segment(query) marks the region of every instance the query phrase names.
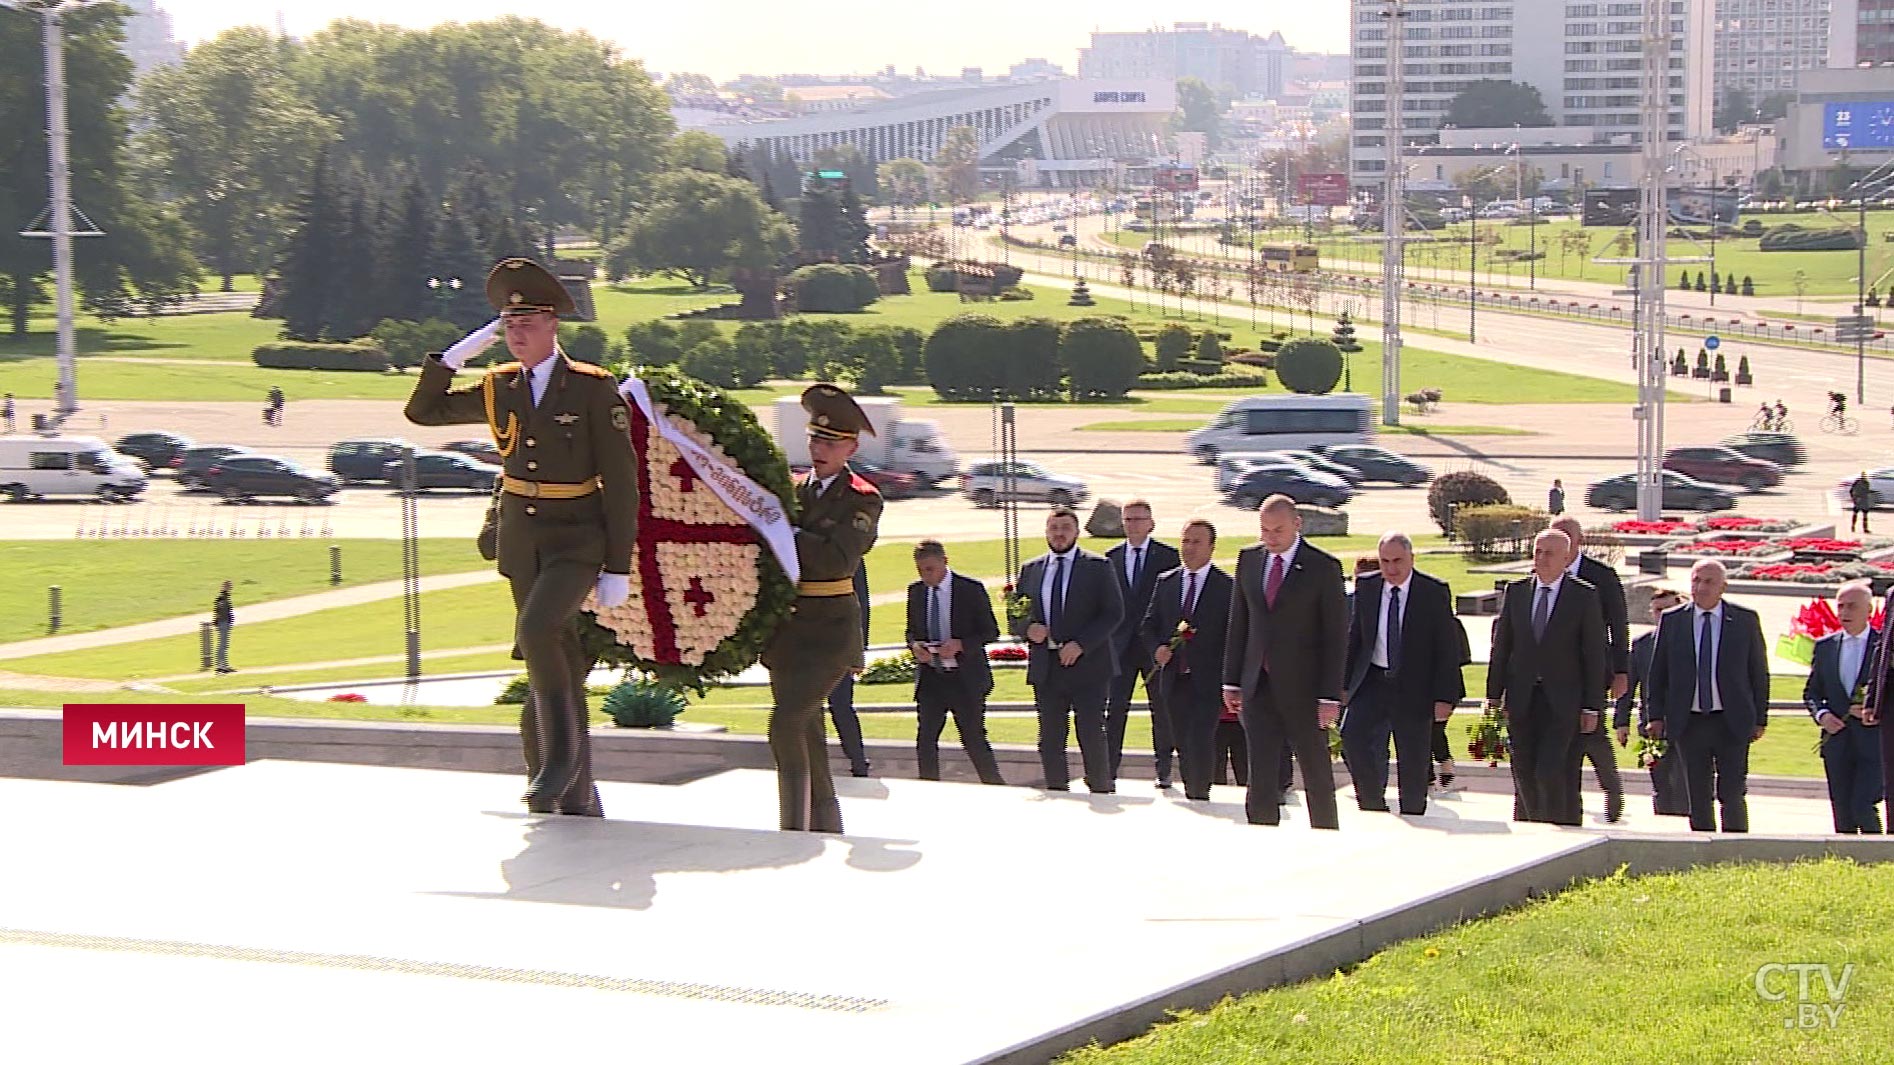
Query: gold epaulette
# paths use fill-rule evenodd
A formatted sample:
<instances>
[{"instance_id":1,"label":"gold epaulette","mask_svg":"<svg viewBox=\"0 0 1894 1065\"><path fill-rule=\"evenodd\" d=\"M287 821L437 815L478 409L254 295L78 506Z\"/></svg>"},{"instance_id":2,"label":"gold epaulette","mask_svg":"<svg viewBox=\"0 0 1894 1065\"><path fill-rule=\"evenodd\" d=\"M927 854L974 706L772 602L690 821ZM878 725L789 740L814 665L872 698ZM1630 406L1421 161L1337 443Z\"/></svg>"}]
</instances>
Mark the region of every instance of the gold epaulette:
<instances>
[{"instance_id":1,"label":"gold epaulette","mask_svg":"<svg viewBox=\"0 0 1894 1065\"><path fill-rule=\"evenodd\" d=\"M568 368L575 372L601 378L611 379L613 375L603 368L594 364L568 358Z\"/></svg>"},{"instance_id":2,"label":"gold epaulette","mask_svg":"<svg viewBox=\"0 0 1894 1065\"><path fill-rule=\"evenodd\" d=\"M520 372L522 368L521 364L516 361L494 366L489 368L489 375L512 372Z\"/></svg>"}]
</instances>

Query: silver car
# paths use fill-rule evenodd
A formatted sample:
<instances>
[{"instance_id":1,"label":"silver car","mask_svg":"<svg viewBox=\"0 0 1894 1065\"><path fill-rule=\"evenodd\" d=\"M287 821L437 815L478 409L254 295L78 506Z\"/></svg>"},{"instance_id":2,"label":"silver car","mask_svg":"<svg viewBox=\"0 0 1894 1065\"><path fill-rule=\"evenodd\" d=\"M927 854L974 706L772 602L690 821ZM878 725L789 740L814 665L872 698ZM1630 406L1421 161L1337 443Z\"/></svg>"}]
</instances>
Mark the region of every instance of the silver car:
<instances>
[{"instance_id":1,"label":"silver car","mask_svg":"<svg viewBox=\"0 0 1894 1065\"><path fill-rule=\"evenodd\" d=\"M961 493L978 506L989 506L1003 501L1044 502L1057 506L1072 506L1090 497L1088 486L1079 479L1051 473L1035 463L1018 460L1010 464L998 460L972 464L961 475ZM1011 476L1010 492L1006 479Z\"/></svg>"}]
</instances>

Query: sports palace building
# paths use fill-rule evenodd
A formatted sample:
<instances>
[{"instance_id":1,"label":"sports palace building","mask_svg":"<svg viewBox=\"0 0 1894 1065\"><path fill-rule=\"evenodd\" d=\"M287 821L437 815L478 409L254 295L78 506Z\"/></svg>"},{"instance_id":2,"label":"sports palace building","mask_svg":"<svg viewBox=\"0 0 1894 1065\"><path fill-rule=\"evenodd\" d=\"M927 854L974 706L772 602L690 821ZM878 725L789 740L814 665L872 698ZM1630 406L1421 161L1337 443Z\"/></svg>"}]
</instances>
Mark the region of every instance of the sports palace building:
<instances>
[{"instance_id":1,"label":"sports palace building","mask_svg":"<svg viewBox=\"0 0 1894 1065\"><path fill-rule=\"evenodd\" d=\"M1165 159L1165 126L1175 107L1175 86L1170 81L1073 79L934 90L865 103L856 109L765 121L734 122L680 115L680 127L715 134L729 145L765 148L809 164L821 149L851 144L875 164L906 157L932 163L940 152L949 130L962 125L974 128L980 142L980 168L990 172L1014 172L1023 185L1075 187L1099 184L1114 172L1133 182L1146 175L1138 173Z\"/></svg>"}]
</instances>

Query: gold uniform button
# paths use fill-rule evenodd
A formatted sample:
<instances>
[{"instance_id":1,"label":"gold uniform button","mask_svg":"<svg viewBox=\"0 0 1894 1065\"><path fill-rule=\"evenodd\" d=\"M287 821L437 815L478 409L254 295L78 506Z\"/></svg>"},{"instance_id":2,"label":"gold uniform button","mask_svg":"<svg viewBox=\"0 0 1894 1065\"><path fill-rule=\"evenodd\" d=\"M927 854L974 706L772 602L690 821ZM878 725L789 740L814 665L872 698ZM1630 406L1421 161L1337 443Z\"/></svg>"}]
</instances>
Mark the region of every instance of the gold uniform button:
<instances>
[{"instance_id":1,"label":"gold uniform button","mask_svg":"<svg viewBox=\"0 0 1894 1065\"><path fill-rule=\"evenodd\" d=\"M529 516L533 516L537 514L537 507L534 505L527 505L525 508L525 513Z\"/></svg>"},{"instance_id":2,"label":"gold uniform button","mask_svg":"<svg viewBox=\"0 0 1894 1065\"><path fill-rule=\"evenodd\" d=\"M535 471L538 467L536 461L527 461L527 469L530 471Z\"/></svg>"},{"instance_id":3,"label":"gold uniform button","mask_svg":"<svg viewBox=\"0 0 1894 1065\"><path fill-rule=\"evenodd\" d=\"M536 447L536 440L531 437L527 437L524 444L528 447Z\"/></svg>"}]
</instances>

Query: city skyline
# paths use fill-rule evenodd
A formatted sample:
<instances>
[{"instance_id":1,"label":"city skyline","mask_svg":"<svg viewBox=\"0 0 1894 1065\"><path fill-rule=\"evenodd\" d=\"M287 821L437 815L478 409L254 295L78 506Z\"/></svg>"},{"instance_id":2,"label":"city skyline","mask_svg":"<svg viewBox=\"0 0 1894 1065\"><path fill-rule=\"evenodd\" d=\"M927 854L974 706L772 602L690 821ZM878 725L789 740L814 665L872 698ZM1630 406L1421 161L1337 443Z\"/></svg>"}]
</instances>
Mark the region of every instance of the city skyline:
<instances>
[{"instance_id":1,"label":"city skyline","mask_svg":"<svg viewBox=\"0 0 1894 1065\"><path fill-rule=\"evenodd\" d=\"M1131 31L1167 27L1176 22L1212 22L1262 35L1278 31L1297 51L1345 53L1348 43L1347 4L1313 5L1306 9L1286 8L1263 23L1255 6L1232 0L1204 0L1154 21L1149 6L1121 0L1100 0L1086 7L1084 21L1051 6L1010 9L1003 25L988 19L948 19L929 24L918 34L908 19L890 19L886 6L859 0L830 0L821 26L848 26L846 39L815 25L805 10L759 0L725 0L716 4L590 10L581 15L562 11L532 12L530 16L564 29L584 30L612 43L655 73L697 72L722 82L743 74L869 75L891 64L900 74L912 74L917 65L932 75L957 75L963 67L980 67L987 75L1004 74L1009 66L1028 58L1045 58L1072 73L1092 31ZM337 19L350 18L421 28L448 22L485 21L522 13L517 5L490 0L412 0L397 7L368 0L324 0L318 4L280 5L282 24L291 35L308 36ZM181 42L194 45L238 25L276 26L280 6L211 0L159 0Z\"/></svg>"}]
</instances>

